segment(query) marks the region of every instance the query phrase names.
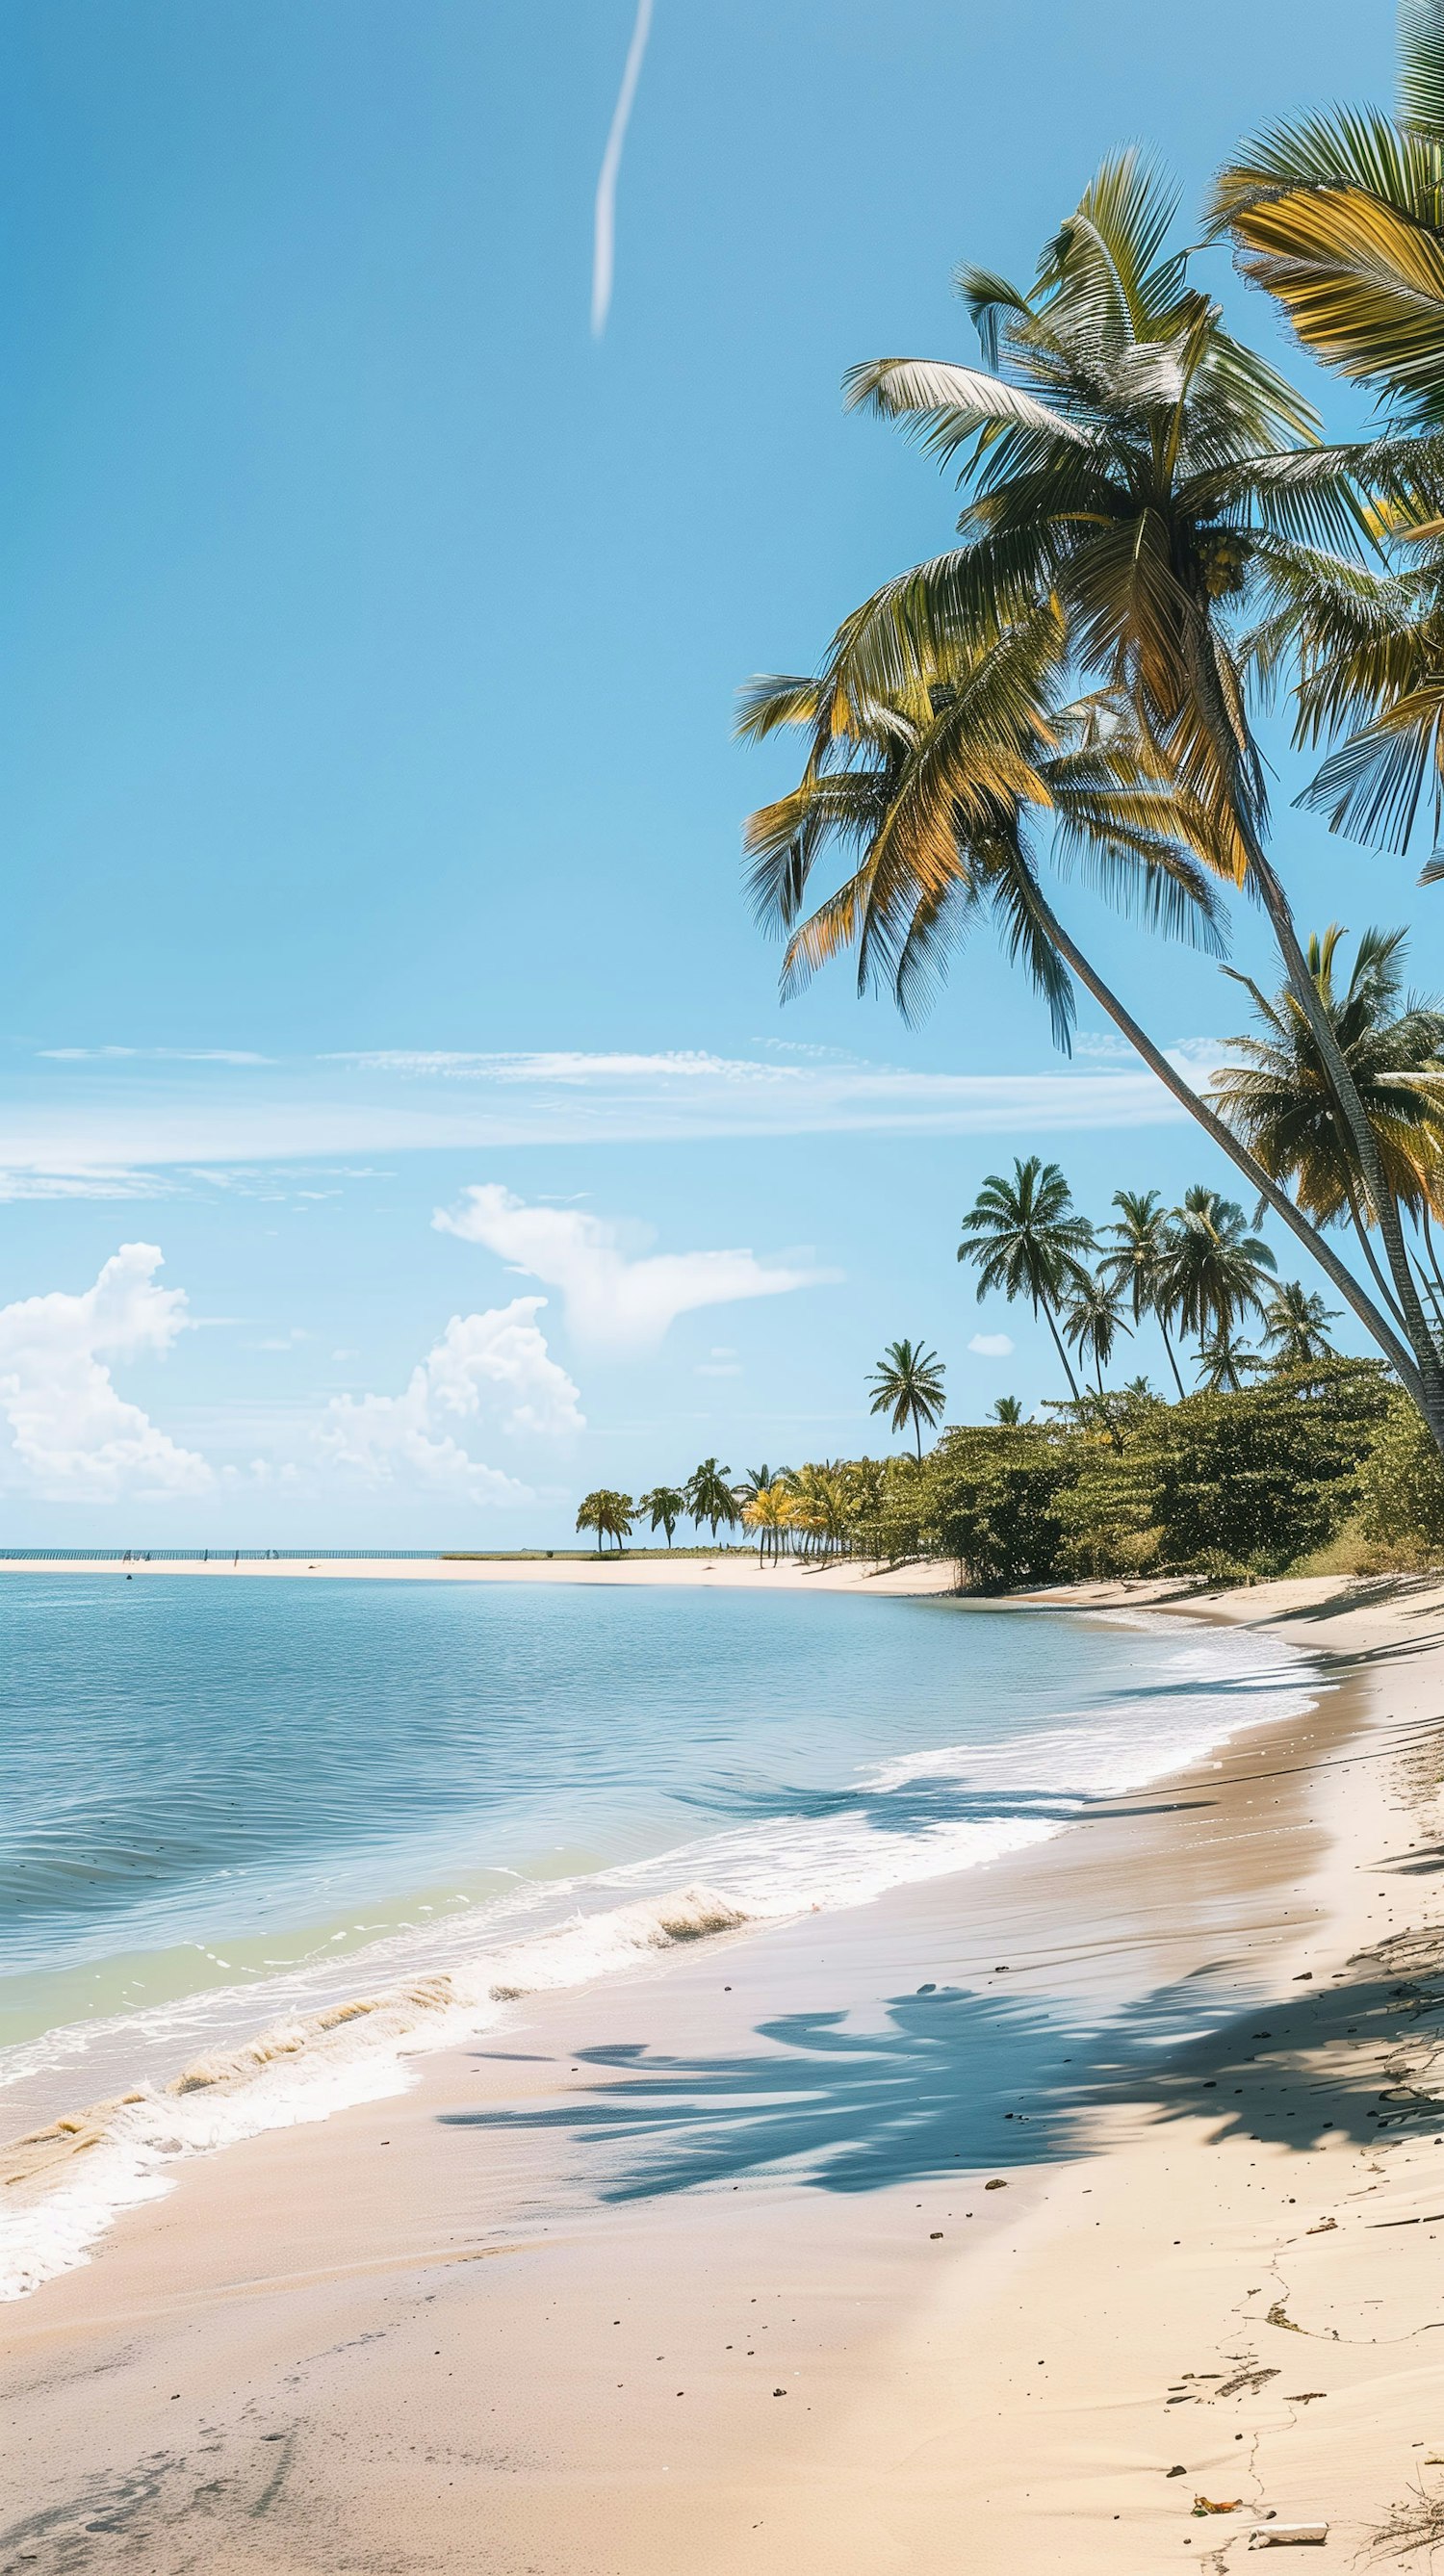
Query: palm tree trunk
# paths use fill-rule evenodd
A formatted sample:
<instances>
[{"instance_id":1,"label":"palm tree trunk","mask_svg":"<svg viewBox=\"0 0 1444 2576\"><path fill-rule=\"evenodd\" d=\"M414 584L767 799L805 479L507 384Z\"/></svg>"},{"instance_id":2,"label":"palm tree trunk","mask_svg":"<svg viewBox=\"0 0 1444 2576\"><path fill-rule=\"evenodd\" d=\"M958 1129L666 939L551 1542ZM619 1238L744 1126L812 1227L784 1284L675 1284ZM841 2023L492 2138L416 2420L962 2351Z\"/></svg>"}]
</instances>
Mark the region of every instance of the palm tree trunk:
<instances>
[{"instance_id":1,"label":"palm tree trunk","mask_svg":"<svg viewBox=\"0 0 1444 2576\"><path fill-rule=\"evenodd\" d=\"M1435 1409L1411 1349L1333 1249L1216 1113L1202 1100L1107 985L1058 920L1040 889L1035 890L1038 917L1066 963L1156 1076L1309 1253L1362 1324L1420 1410L1439 1449L1444 1455L1444 1404Z\"/></svg>"},{"instance_id":2,"label":"palm tree trunk","mask_svg":"<svg viewBox=\"0 0 1444 2576\"><path fill-rule=\"evenodd\" d=\"M1444 1362L1426 1320L1404 1242L1397 1201L1387 1185L1376 1140L1301 947L1285 892L1264 851L1252 816L1260 800L1250 792L1248 753L1252 751L1240 712L1230 708L1222 683L1213 631L1205 611L1188 629L1195 703L1209 734L1233 820L1276 939L1289 986L1313 1038L1340 1115L1357 1154L1367 1196L1379 1226L1399 1312L1413 1360L1410 1388L1440 1451L1444 1455Z\"/></svg>"},{"instance_id":3,"label":"palm tree trunk","mask_svg":"<svg viewBox=\"0 0 1444 2576\"><path fill-rule=\"evenodd\" d=\"M921 1416L915 1411L914 1419L917 1459L920 1466L922 1453L921 1438Z\"/></svg>"},{"instance_id":4,"label":"palm tree trunk","mask_svg":"<svg viewBox=\"0 0 1444 2576\"><path fill-rule=\"evenodd\" d=\"M1185 1393L1168 1329L1161 1310L1155 1310L1171 1371L1174 1377L1178 1395L1180 1401L1185 1400Z\"/></svg>"},{"instance_id":5,"label":"palm tree trunk","mask_svg":"<svg viewBox=\"0 0 1444 2576\"><path fill-rule=\"evenodd\" d=\"M1434 1311L1437 1330L1444 1336L1444 1279L1440 1276L1438 1260L1431 1231L1427 1204L1423 1204L1416 1221L1427 1258L1428 1268L1424 1273L1426 1285Z\"/></svg>"},{"instance_id":6,"label":"palm tree trunk","mask_svg":"<svg viewBox=\"0 0 1444 2576\"><path fill-rule=\"evenodd\" d=\"M1046 1319L1069 1384L1073 1401L1077 1403L1081 1400L1079 1387L1071 1367L1064 1344L1059 1334L1047 1295L1040 1291L1039 1302Z\"/></svg>"},{"instance_id":7,"label":"palm tree trunk","mask_svg":"<svg viewBox=\"0 0 1444 2576\"><path fill-rule=\"evenodd\" d=\"M1348 1202L1354 1231L1384 1302L1392 1311L1402 1327L1403 1319L1390 1286L1384 1276L1370 1241L1365 1217L1349 1178L1345 1174L1343 1185Z\"/></svg>"},{"instance_id":8,"label":"palm tree trunk","mask_svg":"<svg viewBox=\"0 0 1444 2576\"><path fill-rule=\"evenodd\" d=\"M1394 1288L1394 1297L1433 1411L1444 1425L1444 1366L1428 1323L1404 1240L1397 1199L1388 1185L1375 1137L1301 949L1282 887L1266 863L1259 873L1260 889L1283 957L1290 986L1309 1025L1338 1108L1358 1156L1367 1197L1375 1215Z\"/></svg>"}]
</instances>

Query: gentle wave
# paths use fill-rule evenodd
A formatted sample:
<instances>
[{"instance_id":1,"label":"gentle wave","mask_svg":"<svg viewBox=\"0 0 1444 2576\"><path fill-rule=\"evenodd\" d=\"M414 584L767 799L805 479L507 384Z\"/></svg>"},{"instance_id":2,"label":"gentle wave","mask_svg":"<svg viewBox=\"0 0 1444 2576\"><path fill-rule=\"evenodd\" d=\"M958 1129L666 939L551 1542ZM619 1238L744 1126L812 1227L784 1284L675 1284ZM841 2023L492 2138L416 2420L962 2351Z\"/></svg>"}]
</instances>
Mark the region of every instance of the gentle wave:
<instances>
[{"instance_id":1,"label":"gentle wave","mask_svg":"<svg viewBox=\"0 0 1444 2576\"><path fill-rule=\"evenodd\" d=\"M0 2183L8 2197L0 2216L0 2297L14 2299L80 2263L117 2214L168 2189L167 2165L271 2130L323 2119L338 2109L406 2090L404 2057L453 2045L492 2025L507 2005L539 1992L586 1983L632 1966L651 1953L745 1927L747 1915L708 1890L691 1886L650 1903L624 1907L543 1934L476 1967L470 1977L442 1971L381 1993L277 2023L239 2048L200 2058L159 2089L144 2087L34 2131L0 2152Z\"/></svg>"},{"instance_id":2,"label":"gentle wave","mask_svg":"<svg viewBox=\"0 0 1444 2576\"><path fill-rule=\"evenodd\" d=\"M1317 1687L1308 1659L1274 1642L1155 1618L1148 1623L1168 1652L1140 1694L1003 1739L928 1748L862 1770L845 1786L829 1791L716 1786L700 1800L734 1822L648 1859L573 1880L518 1889L510 1899L385 1936L359 1955L65 2029L9 2053L2 2080L17 2083L91 2057L182 2069L131 2085L72 2117L43 2123L0 2153L0 2297L17 2298L84 2261L117 2213L166 2191L177 2161L409 2088L408 2058L458 2044L492 2027L519 1999L621 1973L682 1943L870 1902L897 1886L970 1870L1063 1832L1095 1800L1127 1794L1204 1757L1246 1725L1305 1713ZM568 1919L536 1924L539 1910L573 1906ZM272 2017L259 2036L248 2036L268 1998ZM373 1991L347 1991L364 1970Z\"/></svg>"}]
</instances>

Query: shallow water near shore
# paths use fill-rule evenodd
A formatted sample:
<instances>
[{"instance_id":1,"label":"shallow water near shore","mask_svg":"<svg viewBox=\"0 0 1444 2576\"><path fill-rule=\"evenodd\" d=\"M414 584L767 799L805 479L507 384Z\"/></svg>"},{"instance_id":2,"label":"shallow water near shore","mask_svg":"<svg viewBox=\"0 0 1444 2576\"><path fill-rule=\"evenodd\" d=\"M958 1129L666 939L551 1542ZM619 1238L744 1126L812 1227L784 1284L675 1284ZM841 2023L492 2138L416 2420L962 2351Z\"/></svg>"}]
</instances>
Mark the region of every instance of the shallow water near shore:
<instances>
[{"instance_id":1,"label":"shallow water near shore","mask_svg":"<svg viewBox=\"0 0 1444 2576\"><path fill-rule=\"evenodd\" d=\"M1090 1805L1198 1759L1240 1726L1305 1707L1317 1683L1312 1663L1274 1640L1180 1620L1033 1616L942 1601L499 1586L447 1590L383 1583L225 1588L154 1577L132 1588L70 1575L15 1578L0 1596L4 1816L0 1871L0 2130L13 2136L99 2102L84 2182L60 2169L42 2208L23 2193L6 2282L12 2292L83 2257L112 2209L161 2187L169 2160L396 2088L408 2053L496 2023L521 1996L632 1967L674 1942L863 1903L896 1885L966 1870L1061 1832Z\"/></svg>"}]
</instances>

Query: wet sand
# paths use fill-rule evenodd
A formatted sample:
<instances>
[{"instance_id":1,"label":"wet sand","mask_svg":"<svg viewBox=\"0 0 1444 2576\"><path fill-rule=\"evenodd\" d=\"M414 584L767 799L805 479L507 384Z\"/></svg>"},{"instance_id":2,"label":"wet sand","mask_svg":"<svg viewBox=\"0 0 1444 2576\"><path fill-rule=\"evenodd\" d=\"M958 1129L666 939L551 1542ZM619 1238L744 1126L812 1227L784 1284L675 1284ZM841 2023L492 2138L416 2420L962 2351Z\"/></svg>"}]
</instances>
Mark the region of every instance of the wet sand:
<instances>
[{"instance_id":1,"label":"wet sand","mask_svg":"<svg viewBox=\"0 0 1444 2576\"><path fill-rule=\"evenodd\" d=\"M1332 2548L1350 2553L1415 2483L1444 2494L1427 2454L1444 2446L1443 2111L1428 2077L1436 1964L1438 1717L1444 1693L1444 1596L1421 1587L1268 1586L1211 1606L1331 1656L1335 1683L1308 1719L1250 1729L1211 1761L1026 1854L817 1922L702 1944L625 1983L529 2002L484 2045L421 2063L415 2091L186 2166L169 2198L124 2217L90 2263L9 2310L0 2393L15 2464L3 2569L546 2570L548 2576L876 2576L878 2571L1228 2564L1261 2514L1330 2520ZM1198 2516L1195 2496L1245 2509Z\"/></svg>"}]
</instances>

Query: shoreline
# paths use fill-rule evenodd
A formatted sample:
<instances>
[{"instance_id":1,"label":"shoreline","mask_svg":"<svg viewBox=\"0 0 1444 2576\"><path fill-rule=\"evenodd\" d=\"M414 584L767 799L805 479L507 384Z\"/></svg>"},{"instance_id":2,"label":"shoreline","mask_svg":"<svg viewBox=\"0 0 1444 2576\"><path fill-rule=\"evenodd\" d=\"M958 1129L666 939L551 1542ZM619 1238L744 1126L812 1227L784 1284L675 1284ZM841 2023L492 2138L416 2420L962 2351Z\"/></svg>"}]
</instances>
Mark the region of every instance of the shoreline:
<instances>
[{"instance_id":1,"label":"shoreline","mask_svg":"<svg viewBox=\"0 0 1444 2576\"><path fill-rule=\"evenodd\" d=\"M413 2092L254 2141L187 2169L178 2191L122 2219L96 2260L25 2302L6 2378L35 2470L41 2519L0 2565L176 2567L203 2512L207 2567L342 2568L388 2533L386 2566L471 2564L477 2528L497 2569L843 2571L955 2565L960 2514L1010 2569L1056 2564L1063 2516L1072 2567L1155 2567L1159 2550L1232 2556L1246 2517L1192 2517L1193 2480L1215 2498L1239 2463L1238 2424L1259 2509L1278 2485L1269 2446L1286 2434L1296 2465L1323 2444L1338 2525L1383 2476L1382 2513L1430 2436L1421 2416L1398 2462L1340 2464L1336 2396L1311 2342L1307 2396L1270 2400L1271 2379L1228 2400L1216 2466L1175 2440L1182 2480L1132 2453L1174 2426L1166 2375L1214 2361L1182 2349L1241 2241L1252 2306L1227 2335L1273 2346L1253 2217L1280 2220L1273 2170L1306 2158L1334 2190L1444 2195L1444 2155L1412 2147L1380 2176L1355 2174L1362 2118L1302 2151L1284 2129L1312 2106L1318 2048L1284 2043L1282 2006L1317 2023L1330 1965L1381 1929L1353 1899L1357 1860L1392 1822L1389 1784L1444 1678L1444 1599L1428 1587L1309 1584L1159 1607L1283 1630L1334 1661L1338 1682L1311 1717L1248 1728L1226 1752L1034 1851L828 1919L706 1944L658 1974L533 2002L497 2040L426 2061ZM1027 2153L1013 2124L969 2141L967 2208L945 2160L1000 2040L1009 2083L1039 1994L1065 2026L1144 1965L1141 1993L1177 2025L1213 1979L1205 2034L1158 2050L1152 2030L1082 2084L1041 2067L1022 2079ZM1234 2055L1229 2006L1270 2031L1271 2136L1212 2131L1189 2051ZM1181 2199L1202 2255L1117 2286L1160 2206ZM785 2407L724 2355L780 2280L790 2321L767 2316ZM95 2459L82 2495L64 2441L65 2407L98 2371ZM677 2181L626 2194L607 2155L672 2151L665 2104L677 2100ZM882 2163L851 2187L808 2175L806 2156L871 2136ZM967 1996L966 2046L939 2059L918 1991ZM1086 1587L1021 1608L1144 1610L1138 1587ZM279 2425L288 2466L257 2528L255 2494ZM198 2447L221 2463L228 2506L195 2503ZM749 2132L785 2143L795 2121L799 2171L742 2150ZM1341 2258L1345 2221L1309 2244L1311 2278ZM1387 2270L1411 2242L1412 2205L1384 2244ZM781 2092L822 2093L815 2116L773 2108ZM734 2119L708 2110L722 2081L748 2103ZM1166 2385L1138 2393L1162 2337Z\"/></svg>"},{"instance_id":2,"label":"shoreline","mask_svg":"<svg viewBox=\"0 0 1444 2576\"><path fill-rule=\"evenodd\" d=\"M240 1558L213 1557L208 1561L181 1558L27 1559L0 1558L0 1574L53 1574L145 1578L353 1580L674 1585L709 1584L723 1587L793 1589L919 1597L957 1590L952 1564L932 1561L890 1568L859 1560L830 1563L787 1557L760 1568L752 1551L723 1551L651 1556L474 1558L439 1555L433 1558Z\"/></svg>"}]
</instances>

